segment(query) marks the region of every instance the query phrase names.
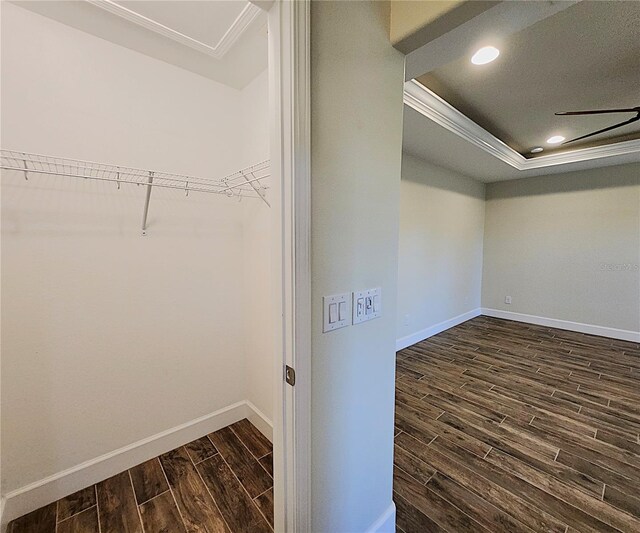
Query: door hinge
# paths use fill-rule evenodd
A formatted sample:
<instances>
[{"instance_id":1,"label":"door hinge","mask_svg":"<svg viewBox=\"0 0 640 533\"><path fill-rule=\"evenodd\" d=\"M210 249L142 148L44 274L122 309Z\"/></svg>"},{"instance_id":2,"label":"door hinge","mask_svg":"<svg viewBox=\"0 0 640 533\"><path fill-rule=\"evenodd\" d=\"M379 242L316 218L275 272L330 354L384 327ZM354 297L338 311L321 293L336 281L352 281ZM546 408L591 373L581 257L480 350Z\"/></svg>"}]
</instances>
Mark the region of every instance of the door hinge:
<instances>
[{"instance_id":1,"label":"door hinge","mask_svg":"<svg viewBox=\"0 0 640 533\"><path fill-rule=\"evenodd\" d=\"M290 385L294 387L296 378L295 374L295 370L291 367L287 365L285 365L285 378L286 382Z\"/></svg>"}]
</instances>

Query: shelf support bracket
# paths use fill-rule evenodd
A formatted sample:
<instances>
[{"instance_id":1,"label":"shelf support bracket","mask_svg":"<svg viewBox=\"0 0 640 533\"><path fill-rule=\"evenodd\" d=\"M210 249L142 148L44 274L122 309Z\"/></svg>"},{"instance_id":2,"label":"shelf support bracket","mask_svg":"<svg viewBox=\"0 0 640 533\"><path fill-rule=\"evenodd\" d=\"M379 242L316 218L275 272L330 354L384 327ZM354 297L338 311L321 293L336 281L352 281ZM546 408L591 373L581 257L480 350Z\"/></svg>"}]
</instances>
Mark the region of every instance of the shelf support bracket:
<instances>
[{"instance_id":1,"label":"shelf support bracket","mask_svg":"<svg viewBox=\"0 0 640 533\"><path fill-rule=\"evenodd\" d=\"M270 208L270 204L269 203L266 199L263 192L258 188L254 185L254 180L250 180L244 172L241 172L246 182L250 184L253 189L256 193L266 205ZM251 176L255 178L255 176L252 172Z\"/></svg>"},{"instance_id":2,"label":"shelf support bracket","mask_svg":"<svg viewBox=\"0 0 640 533\"><path fill-rule=\"evenodd\" d=\"M154 173L149 171L149 175L147 183L146 195L144 208L143 212L142 227L142 236L146 235L147 218L152 187Z\"/></svg>"}]
</instances>

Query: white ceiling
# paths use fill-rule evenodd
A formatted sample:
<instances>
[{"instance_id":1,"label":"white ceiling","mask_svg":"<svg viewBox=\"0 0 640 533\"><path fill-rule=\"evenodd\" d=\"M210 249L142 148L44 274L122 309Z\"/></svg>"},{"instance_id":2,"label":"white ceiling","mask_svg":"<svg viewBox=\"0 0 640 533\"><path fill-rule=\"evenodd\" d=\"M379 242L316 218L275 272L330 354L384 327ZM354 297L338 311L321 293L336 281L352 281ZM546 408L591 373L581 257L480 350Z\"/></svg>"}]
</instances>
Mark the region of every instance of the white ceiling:
<instances>
[{"instance_id":1,"label":"white ceiling","mask_svg":"<svg viewBox=\"0 0 640 533\"><path fill-rule=\"evenodd\" d=\"M249 2L243 1L195 1L189 0L179 1L139 1L116 1L113 2L214 48Z\"/></svg>"},{"instance_id":2,"label":"white ceiling","mask_svg":"<svg viewBox=\"0 0 640 533\"><path fill-rule=\"evenodd\" d=\"M267 67L267 14L259 8L246 0L221 1L161 0L130 1L98 0L64 1L54 0L50 1L15 1L20 6L96 36L235 88L241 89Z\"/></svg>"}]
</instances>

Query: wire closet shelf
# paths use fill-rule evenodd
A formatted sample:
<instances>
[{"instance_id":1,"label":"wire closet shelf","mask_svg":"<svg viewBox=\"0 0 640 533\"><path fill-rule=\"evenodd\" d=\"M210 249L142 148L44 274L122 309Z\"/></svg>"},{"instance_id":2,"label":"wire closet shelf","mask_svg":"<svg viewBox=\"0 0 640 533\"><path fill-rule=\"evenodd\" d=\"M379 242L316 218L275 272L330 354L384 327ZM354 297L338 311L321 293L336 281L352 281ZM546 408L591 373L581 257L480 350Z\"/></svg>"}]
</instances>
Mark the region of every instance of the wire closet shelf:
<instances>
[{"instance_id":1,"label":"wire closet shelf","mask_svg":"<svg viewBox=\"0 0 640 533\"><path fill-rule=\"evenodd\" d=\"M0 168L24 172L24 177L28 180L30 173L43 174L88 179L112 182L116 183L118 188L123 184L144 185L150 188L156 187L182 190L187 195L191 192L213 193L238 198L258 198L269 205L265 197L268 188L266 181L270 176L270 161L268 160L240 170L221 178L204 178L102 163L2 149L0 153Z\"/></svg>"}]
</instances>

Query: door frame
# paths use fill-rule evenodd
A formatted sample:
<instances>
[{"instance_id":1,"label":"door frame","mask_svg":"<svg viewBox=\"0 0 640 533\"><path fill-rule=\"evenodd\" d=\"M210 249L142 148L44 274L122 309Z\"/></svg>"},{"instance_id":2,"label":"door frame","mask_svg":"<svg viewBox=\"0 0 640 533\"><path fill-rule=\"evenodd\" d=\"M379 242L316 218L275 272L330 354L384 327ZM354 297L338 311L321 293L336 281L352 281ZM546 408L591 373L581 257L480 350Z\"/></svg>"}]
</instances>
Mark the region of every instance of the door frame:
<instances>
[{"instance_id":1,"label":"door frame","mask_svg":"<svg viewBox=\"0 0 640 533\"><path fill-rule=\"evenodd\" d=\"M271 5L268 14L269 46L269 80L271 160L273 191L272 227L274 231L272 266L275 309L275 404L273 426L274 456L274 528L275 532L302 533L310 531L311 409L311 264L310 260L311 202L310 159L310 0L278 0ZM284 373L286 365L295 369L295 387L286 383Z\"/></svg>"}]
</instances>

